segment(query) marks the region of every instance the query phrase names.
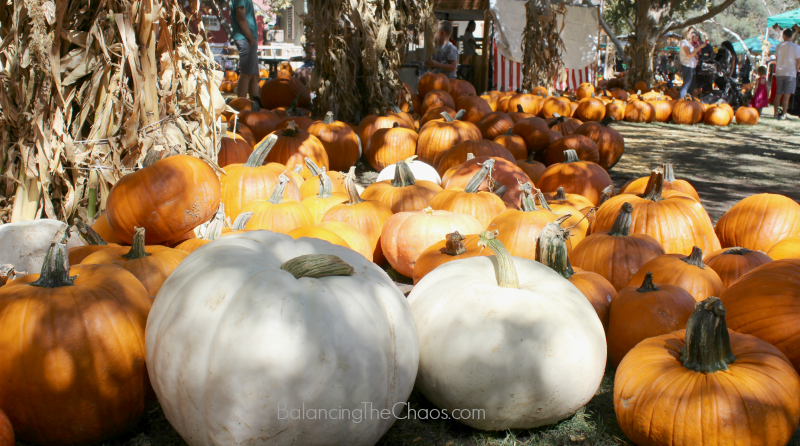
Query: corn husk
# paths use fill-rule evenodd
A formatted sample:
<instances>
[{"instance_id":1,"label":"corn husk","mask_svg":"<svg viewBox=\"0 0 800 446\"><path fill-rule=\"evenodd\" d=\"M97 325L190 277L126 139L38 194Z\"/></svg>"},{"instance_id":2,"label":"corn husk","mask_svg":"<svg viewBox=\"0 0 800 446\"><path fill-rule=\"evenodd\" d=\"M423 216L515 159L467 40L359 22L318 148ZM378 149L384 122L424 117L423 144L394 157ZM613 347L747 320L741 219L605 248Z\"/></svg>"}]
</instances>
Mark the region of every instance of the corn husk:
<instances>
[{"instance_id":1,"label":"corn husk","mask_svg":"<svg viewBox=\"0 0 800 446\"><path fill-rule=\"evenodd\" d=\"M88 193L87 180L92 171L98 172L99 208L103 209L108 191L119 178L141 166L144 157L153 151L161 154L184 153L199 157L215 166L219 132L215 123L225 104L217 89L223 77L214 60L200 23L200 35L190 33L186 13L197 13L195 1L188 12L180 0L46 0L17 0L0 4L0 146L0 221L19 221L45 217L69 221L76 216L87 218Z\"/></svg>"},{"instance_id":2,"label":"corn husk","mask_svg":"<svg viewBox=\"0 0 800 446\"><path fill-rule=\"evenodd\" d=\"M564 15L566 10L564 4L553 6L549 0L531 0L525 3L526 13L526 25L522 39L523 59L522 69L523 75L522 88L529 91L538 86L545 86L549 91L564 67L561 55L565 49L561 34L564 24L559 28L557 18L558 13Z\"/></svg>"}]
</instances>

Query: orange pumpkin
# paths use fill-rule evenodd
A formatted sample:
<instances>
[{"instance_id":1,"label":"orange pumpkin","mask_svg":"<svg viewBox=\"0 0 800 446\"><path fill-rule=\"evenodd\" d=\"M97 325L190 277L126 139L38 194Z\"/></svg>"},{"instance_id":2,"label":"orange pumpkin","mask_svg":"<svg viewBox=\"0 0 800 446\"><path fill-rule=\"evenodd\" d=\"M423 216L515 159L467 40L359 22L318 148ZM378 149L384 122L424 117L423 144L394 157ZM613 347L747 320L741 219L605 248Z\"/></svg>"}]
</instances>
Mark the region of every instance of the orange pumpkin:
<instances>
[{"instance_id":1,"label":"orange pumpkin","mask_svg":"<svg viewBox=\"0 0 800 446\"><path fill-rule=\"evenodd\" d=\"M735 113L735 119L737 124L742 125L757 125L759 120L759 112L755 108L743 106L737 109Z\"/></svg>"},{"instance_id":2,"label":"orange pumpkin","mask_svg":"<svg viewBox=\"0 0 800 446\"><path fill-rule=\"evenodd\" d=\"M254 148L256 144L259 140L256 140L255 136L251 129L246 125L239 125L234 127L235 133L242 137L250 146Z\"/></svg>"},{"instance_id":3,"label":"orange pumpkin","mask_svg":"<svg viewBox=\"0 0 800 446\"><path fill-rule=\"evenodd\" d=\"M15 446L15 437L12 426L10 421L2 410L0 410L0 446Z\"/></svg>"},{"instance_id":4,"label":"orange pumpkin","mask_svg":"<svg viewBox=\"0 0 800 446\"><path fill-rule=\"evenodd\" d=\"M782 195L764 193L751 196L742 200L729 209L719 220L716 226L715 231L723 247L739 247L766 252L776 243L783 239L790 237L800 236L800 204L789 198Z\"/></svg>"},{"instance_id":5,"label":"orange pumpkin","mask_svg":"<svg viewBox=\"0 0 800 446\"><path fill-rule=\"evenodd\" d=\"M580 99L592 98L595 92L594 86L590 83L581 83L576 90L576 96Z\"/></svg>"},{"instance_id":6,"label":"orange pumpkin","mask_svg":"<svg viewBox=\"0 0 800 446\"><path fill-rule=\"evenodd\" d=\"M496 157L505 159L514 164L516 159L513 154L504 147L494 142L482 139L477 140L469 140L457 143L450 148L436 154L433 162L433 166L440 175L444 175L447 170L453 167L458 166L467 161L467 157L470 153L477 157Z\"/></svg>"},{"instance_id":7,"label":"orange pumpkin","mask_svg":"<svg viewBox=\"0 0 800 446\"><path fill-rule=\"evenodd\" d=\"M687 256L676 254L667 254L654 258L643 265L631 279L629 286L633 286L644 279L645 272L652 272L654 281L661 283L679 286L691 294L695 300L699 302L711 296L718 296L724 290L725 286L717 273L703 263L703 252L699 247L694 247L691 254Z\"/></svg>"},{"instance_id":8,"label":"orange pumpkin","mask_svg":"<svg viewBox=\"0 0 800 446\"><path fill-rule=\"evenodd\" d=\"M220 202L220 185L215 172L208 164L197 158L186 155L177 155L162 159L131 174L126 175L116 182L109 194L106 207L106 217L116 236L127 243L133 242L134 226L147 228L147 244L157 244L174 238L209 220L215 214Z\"/></svg>"},{"instance_id":9,"label":"orange pumpkin","mask_svg":"<svg viewBox=\"0 0 800 446\"><path fill-rule=\"evenodd\" d=\"M269 135L265 140L258 144L246 163L229 165L224 168L226 175L220 176L222 201L227 215L232 219L236 219L242 212L244 206L254 200L264 200L269 198L272 191L278 183L279 175L287 170L286 166L276 163L271 163L264 165L264 160L277 140L277 135ZM300 200L301 196L298 185L293 181L286 186L284 199Z\"/></svg>"},{"instance_id":10,"label":"orange pumpkin","mask_svg":"<svg viewBox=\"0 0 800 446\"><path fill-rule=\"evenodd\" d=\"M208 224L202 238L194 238L186 240L176 245L175 249L181 250L186 252L191 253L208 243L221 237L225 221L225 216L224 205L221 204L220 207L215 215Z\"/></svg>"},{"instance_id":11,"label":"orange pumpkin","mask_svg":"<svg viewBox=\"0 0 800 446\"><path fill-rule=\"evenodd\" d=\"M683 193L692 197L699 203L700 199L698 194L692 185L687 180L675 179L674 170L671 163L667 163L663 165L664 179L662 190L667 191L671 190ZM638 195L644 192L650 177L646 176L631 181L625 184L620 190L620 194L631 194Z\"/></svg>"},{"instance_id":12,"label":"orange pumpkin","mask_svg":"<svg viewBox=\"0 0 800 446\"><path fill-rule=\"evenodd\" d=\"M477 127L472 123L459 120L465 112L462 110L453 118L448 113L443 112L444 121L432 121L428 122L420 129L417 147L417 155L419 160L428 164L433 164L435 158L438 153L442 152L463 141L474 140L482 140L481 134Z\"/></svg>"},{"instance_id":13,"label":"orange pumpkin","mask_svg":"<svg viewBox=\"0 0 800 446\"><path fill-rule=\"evenodd\" d=\"M588 97L584 99L581 99L573 115L577 119L585 122L588 121L600 121L606 116L606 104L602 101L593 97Z\"/></svg>"},{"instance_id":14,"label":"orange pumpkin","mask_svg":"<svg viewBox=\"0 0 800 446\"><path fill-rule=\"evenodd\" d=\"M397 161L393 180L380 181L367 186L362 195L362 199L379 201L387 205L394 213L415 211L426 208L433 196L442 191L442 187L430 181L420 180L415 179L407 161L402 159Z\"/></svg>"},{"instance_id":15,"label":"orange pumpkin","mask_svg":"<svg viewBox=\"0 0 800 446\"><path fill-rule=\"evenodd\" d=\"M614 387L614 407L621 430L633 443L641 445L689 445L714 444L783 445L789 442L800 419L800 405L796 396L800 391L800 379L781 352L766 342L729 330L730 310L714 296L698 304L683 330L647 339L635 346L617 368Z\"/></svg>"},{"instance_id":16,"label":"orange pumpkin","mask_svg":"<svg viewBox=\"0 0 800 446\"><path fill-rule=\"evenodd\" d=\"M429 72L421 76L418 82L417 89L419 96L423 99L431 90L441 90L449 93L450 89L450 81L447 75L437 73Z\"/></svg>"},{"instance_id":17,"label":"orange pumpkin","mask_svg":"<svg viewBox=\"0 0 800 446\"><path fill-rule=\"evenodd\" d=\"M536 115L524 112L522 105L517 105L516 110L509 108L507 113L512 122L516 124L518 122L524 119L532 118L537 116Z\"/></svg>"},{"instance_id":18,"label":"orange pumpkin","mask_svg":"<svg viewBox=\"0 0 800 446\"><path fill-rule=\"evenodd\" d=\"M608 230L612 227L620 209L625 202L629 202L633 207L631 228L633 232L651 235L659 241L667 254L690 254L695 246L705 251L711 252L720 249L719 241L714 233L711 221L707 213L699 203L688 195L673 191L668 191L662 194L663 182L663 174L653 172L644 193L640 195L623 194L609 199L598 210L592 232Z\"/></svg>"},{"instance_id":19,"label":"orange pumpkin","mask_svg":"<svg viewBox=\"0 0 800 446\"><path fill-rule=\"evenodd\" d=\"M446 112L451 116L455 116L457 113L453 108L444 106L442 107L436 107L428 110L420 119L420 128L426 124L431 121L444 121L445 119L441 113Z\"/></svg>"},{"instance_id":20,"label":"orange pumpkin","mask_svg":"<svg viewBox=\"0 0 800 446\"><path fill-rule=\"evenodd\" d=\"M505 112L492 112L484 115L476 124L484 139L490 140L494 140L501 135L509 132L514 123Z\"/></svg>"},{"instance_id":21,"label":"orange pumpkin","mask_svg":"<svg viewBox=\"0 0 800 446\"><path fill-rule=\"evenodd\" d=\"M585 161L589 161L595 163L599 163L599 152L596 144L588 137L581 135L566 135L550 144L544 153L544 161L546 165L566 162L566 158L565 151L570 150L575 152L580 160Z\"/></svg>"},{"instance_id":22,"label":"orange pumpkin","mask_svg":"<svg viewBox=\"0 0 800 446\"><path fill-rule=\"evenodd\" d=\"M266 161L286 165L290 170L296 166L305 167L305 158L310 158L316 165L329 169L329 161L327 153L323 145L316 137L305 131L297 127L292 120L285 129L276 130L272 135L278 136L275 143L269 152L266 157Z\"/></svg>"},{"instance_id":23,"label":"orange pumpkin","mask_svg":"<svg viewBox=\"0 0 800 446\"><path fill-rule=\"evenodd\" d=\"M420 280L437 267L448 262L477 256L489 256L494 254L491 250L482 248L479 244L479 235L462 235L457 231L446 235L445 240L440 241L430 246L419 255L414 266L413 276L414 284L418 283Z\"/></svg>"},{"instance_id":24,"label":"orange pumpkin","mask_svg":"<svg viewBox=\"0 0 800 446\"><path fill-rule=\"evenodd\" d=\"M577 209L581 209L594 206L593 203L583 196L576 194L570 194L566 193L563 187L559 187L556 191L549 194L550 196L545 195L548 204L553 205L566 206L570 206Z\"/></svg>"},{"instance_id":25,"label":"orange pumpkin","mask_svg":"<svg viewBox=\"0 0 800 446\"><path fill-rule=\"evenodd\" d=\"M242 212L254 212L244 228L248 230L257 230L262 229L285 234L298 227L314 225L314 219L307 207L303 206L299 201L293 200L284 201L283 197L285 192L286 185L291 181L286 175L280 174L278 183L275 187L269 200L254 200L244 206Z\"/></svg>"},{"instance_id":26,"label":"orange pumpkin","mask_svg":"<svg viewBox=\"0 0 800 446\"><path fill-rule=\"evenodd\" d=\"M532 192L532 186L529 182L520 186L522 190L520 206L520 210L508 209L493 218L487 227L489 231L497 230L500 234L496 237L501 240L503 244L512 256L535 259L538 236L547 224L558 220L559 216L543 206L540 208L536 206ZM540 205L544 200L540 197Z\"/></svg>"},{"instance_id":27,"label":"orange pumpkin","mask_svg":"<svg viewBox=\"0 0 800 446\"><path fill-rule=\"evenodd\" d=\"M305 157L305 169L301 172L307 173L308 179L303 179L300 188L301 199L317 196L321 189L320 176L324 175L328 177L331 183L331 193L345 193L344 175L339 172L329 171L323 167L317 166L310 158ZM292 179L288 171L287 176Z\"/></svg>"},{"instance_id":28,"label":"orange pumpkin","mask_svg":"<svg viewBox=\"0 0 800 446\"><path fill-rule=\"evenodd\" d=\"M608 117L599 122L587 122L583 124L574 131L574 135L580 135L585 136L592 140L597 146L599 159L598 165L609 171L621 158L624 152L624 139L621 134L609 126L615 119L611 117Z\"/></svg>"},{"instance_id":29,"label":"orange pumpkin","mask_svg":"<svg viewBox=\"0 0 800 446\"><path fill-rule=\"evenodd\" d=\"M527 159L517 159L516 163L519 168L527 175L534 184L538 184L541 176L547 168L543 163L533 160L535 153L534 151Z\"/></svg>"},{"instance_id":30,"label":"orange pumpkin","mask_svg":"<svg viewBox=\"0 0 800 446\"><path fill-rule=\"evenodd\" d=\"M466 95L475 95L477 94L474 86L469 82L465 80L455 79L449 79L449 93L452 97L453 101L456 102L462 97Z\"/></svg>"},{"instance_id":31,"label":"orange pumpkin","mask_svg":"<svg viewBox=\"0 0 800 446\"><path fill-rule=\"evenodd\" d=\"M279 107L289 107L299 94L299 98L295 104L299 107L308 107L311 102L309 90L301 81L294 77L288 76L280 76L269 80L260 88L260 100L262 108L267 109L275 109Z\"/></svg>"},{"instance_id":32,"label":"orange pumpkin","mask_svg":"<svg viewBox=\"0 0 800 446\"><path fill-rule=\"evenodd\" d=\"M520 136L525 140L528 152L540 152L546 150L551 141L551 131L547 124L543 119L536 117L530 117L516 122L511 131L515 134Z\"/></svg>"},{"instance_id":33,"label":"orange pumpkin","mask_svg":"<svg viewBox=\"0 0 800 446\"><path fill-rule=\"evenodd\" d=\"M117 237L111 228L105 213L97 216L95 221L91 228L94 231L107 243L112 243L116 244L121 245L126 243Z\"/></svg>"},{"instance_id":34,"label":"orange pumpkin","mask_svg":"<svg viewBox=\"0 0 800 446\"><path fill-rule=\"evenodd\" d=\"M446 107L455 108L455 104L451 96L446 91L440 90L433 90L428 92L424 98L422 104L422 114L426 113L430 109L438 107Z\"/></svg>"},{"instance_id":35,"label":"orange pumpkin","mask_svg":"<svg viewBox=\"0 0 800 446\"><path fill-rule=\"evenodd\" d=\"M99 234L86 224L80 217L76 217L74 225L78 231L81 239L87 243L86 245L69 248L68 253L69 264L78 264L85 258L95 252L112 247L117 247L121 245L114 243L108 244Z\"/></svg>"},{"instance_id":36,"label":"orange pumpkin","mask_svg":"<svg viewBox=\"0 0 800 446\"><path fill-rule=\"evenodd\" d=\"M401 127L410 128L408 124L401 116L391 113L382 116L380 115L370 115L361 120L356 131L363 148L367 145L374 132L382 128L392 128L396 122Z\"/></svg>"},{"instance_id":37,"label":"orange pumpkin","mask_svg":"<svg viewBox=\"0 0 800 446\"><path fill-rule=\"evenodd\" d=\"M703 121L704 113L703 105L699 102L691 100L687 95L687 100L678 100L673 106L672 119L676 124L693 125Z\"/></svg>"},{"instance_id":38,"label":"orange pumpkin","mask_svg":"<svg viewBox=\"0 0 800 446\"><path fill-rule=\"evenodd\" d=\"M773 261L770 257L762 252L758 251L754 251L744 248L735 247L719 250L707 255L704 260L706 265L718 274L725 288L727 288L732 284L740 277L753 269L764 264Z\"/></svg>"},{"instance_id":39,"label":"orange pumpkin","mask_svg":"<svg viewBox=\"0 0 800 446\"><path fill-rule=\"evenodd\" d=\"M561 217L554 222L547 224L538 237L535 260L549 267L568 280L581 291L593 307L605 330L608 330L609 311L612 298L617 292L610 282L597 273L575 269L571 266L568 255L568 247L566 240L569 236L569 230L563 228L559 225L565 217Z\"/></svg>"},{"instance_id":40,"label":"orange pumpkin","mask_svg":"<svg viewBox=\"0 0 800 446\"><path fill-rule=\"evenodd\" d=\"M308 183L310 187L315 181L318 185L318 189L316 194L303 199L301 203L309 210L315 225L321 223L326 212L333 206L346 202L348 198L344 188L340 191L333 192L333 182L327 172L323 172L323 174L314 177L308 180L304 184Z\"/></svg>"},{"instance_id":41,"label":"orange pumpkin","mask_svg":"<svg viewBox=\"0 0 800 446\"><path fill-rule=\"evenodd\" d=\"M653 117L653 121L656 122L665 123L670 121L672 116L673 107L672 102L666 100L660 99L649 102L653 107L654 116Z\"/></svg>"},{"instance_id":42,"label":"orange pumpkin","mask_svg":"<svg viewBox=\"0 0 800 446\"><path fill-rule=\"evenodd\" d=\"M298 228L291 231L287 234L296 239L303 237L316 238L329 241L334 244L347 247L355 251L364 256L368 260L372 261L373 248L365 236L352 226L346 223L332 221L316 224L318 225Z\"/></svg>"},{"instance_id":43,"label":"orange pumpkin","mask_svg":"<svg viewBox=\"0 0 800 446\"><path fill-rule=\"evenodd\" d=\"M575 265L585 270L595 272L609 280L616 290L620 290L629 284L633 275L639 271L644 264L655 258L664 254L664 250L660 243L653 237L645 234L634 234L630 233L632 205L625 203L621 208L613 226L609 231L596 232L588 236L577 244L573 250L570 258Z\"/></svg>"},{"instance_id":44,"label":"orange pumpkin","mask_svg":"<svg viewBox=\"0 0 800 446\"><path fill-rule=\"evenodd\" d=\"M267 110L262 110L258 111L246 111L239 114L239 119L252 133L256 141L260 141L270 133L274 131L281 119L274 113Z\"/></svg>"},{"instance_id":45,"label":"orange pumpkin","mask_svg":"<svg viewBox=\"0 0 800 446\"><path fill-rule=\"evenodd\" d=\"M488 103L479 96L472 94L468 94L460 97L456 103L456 109L461 110L465 110L466 113L462 119L465 121L477 124L485 115L492 113L492 110Z\"/></svg>"},{"instance_id":46,"label":"orange pumpkin","mask_svg":"<svg viewBox=\"0 0 800 446\"><path fill-rule=\"evenodd\" d=\"M623 101L612 100L612 102L606 104L606 111L605 116L610 117L617 121L622 121L625 117L626 105Z\"/></svg>"},{"instance_id":47,"label":"orange pumpkin","mask_svg":"<svg viewBox=\"0 0 800 446\"><path fill-rule=\"evenodd\" d=\"M594 162L579 160L574 150L565 150L566 160L562 163L558 163L548 166L539 179L538 187L543 190L556 190L560 187L564 188L565 192L584 196L594 204L598 205L604 189L613 184L611 178L605 170Z\"/></svg>"},{"instance_id":48,"label":"orange pumpkin","mask_svg":"<svg viewBox=\"0 0 800 446\"><path fill-rule=\"evenodd\" d=\"M507 208L502 199L493 193L480 191L480 187L489 175L495 164L495 159L489 158L483 164L481 168L472 178L466 188L455 187L446 189L440 192L432 198L430 205L433 209L444 210L468 214L478 219L484 227L496 216Z\"/></svg>"},{"instance_id":49,"label":"orange pumpkin","mask_svg":"<svg viewBox=\"0 0 800 446\"><path fill-rule=\"evenodd\" d=\"M794 258L800 258L800 236L795 237L788 237L778 242L771 247L767 253L771 259L776 260Z\"/></svg>"},{"instance_id":50,"label":"orange pumpkin","mask_svg":"<svg viewBox=\"0 0 800 446\"><path fill-rule=\"evenodd\" d=\"M541 111L544 101L542 97L527 93L511 95L507 106L509 110L529 114L533 116L538 115Z\"/></svg>"},{"instance_id":51,"label":"orange pumpkin","mask_svg":"<svg viewBox=\"0 0 800 446\"><path fill-rule=\"evenodd\" d=\"M575 130L581 126L583 122L577 119L572 118L564 116L556 115L552 119L545 119L550 129L556 131L565 136L573 134Z\"/></svg>"},{"instance_id":52,"label":"orange pumpkin","mask_svg":"<svg viewBox=\"0 0 800 446\"><path fill-rule=\"evenodd\" d=\"M117 246L98 251L84 258L81 264L112 264L120 266L133 274L143 284L149 295L155 297L166 279L172 272L189 253L185 251L157 245L145 246L145 228L136 228L132 246L128 247Z\"/></svg>"},{"instance_id":53,"label":"orange pumpkin","mask_svg":"<svg viewBox=\"0 0 800 446\"><path fill-rule=\"evenodd\" d=\"M646 123L653 122L655 118L655 109L650 103L638 100L635 100L628 103L625 112L625 120L631 122Z\"/></svg>"},{"instance_id":54,"label":"orange pumpkin","mask_svg":"<svg viewBox=\"0 0 800 446\"><path fill-rule=\"evenodd\" d=\"M729 125L733 118L733 114L724 108L719 106L715 106L708 109L704 114L703 122L707 125L716 126L725 126Z\"/></svg>"},{"instance_id":55,"label":"orange pumpkin","mask_svg":"<svg viewBox=\"0 0 800 446\"><path fill-rule=\"evenodd\" d=\"M455 187L466 188L473 177L480 169L487 160L492 159L494 163L491 174L479 186L480 191L492 191L496 194L500 195L507 206L515 209L519 208L521 192L519 185L527 183L531 180L515 163L499 157L478 156L452 168L449 175L445 174L442 179L442 183L446 189ZM500 189L505 187L505 192L500 194Z\"/></svg>"},{"instance_id":56,"label":"orange pumpkin","mask_svg":"<svg viewBox=\"0 0 800 446\"><path fill-rule=\"evenodd\" d=\"M321 121L316 121L308 127L308 132L320 141L326 152L329 160L330 170L335 171L345 171L355 164L359 156L359 141L357 135L349 126L342 122L334 120L333 112L327 112L325 118Z\"/></svg>"},{"instance_id":57,"label":"orange pumpkin","mask_svg":"<svg viewBox=\"0 0 800 446\"><path fill-rule=\"evenodd\" d=\"M569 99L562 97L549 97L544 102L540 112L536 115L546 118L553 118L556 114L563 116L570 117L572 114L572 107Z\"/></svg>"},{"instance_id":58,"label":"orange pumpkin","mask_svg":"<svg viewBox=\"0 0 800 446\"><path fill-rule=\"evenodd\" d=\"M509 131L494 138L494 142L504 147L518 160L525 160L528 156L527 146L524 139L520 136L516 135L510 130Z\"/></svg>"},{"instance_id":59,"label":"orange pumpkin","mask_svg":"<svg viewBox=\"0 0 800 446\"><path fill-rule=\"evenodd\" d=\"M373 261L380 265L385 262L380 243L380 235L385 222L393 214L391 208L382 202L373 200L364 200L360 197L355 185L355 167L352 167L346 177L346 187L348 198L347 202L333 206L324 215L322 222L338 221L347 223L354 227L368 239L373 250Z\"/></svg>"},{"instance_id":60,"label":"orange pumpkin","mask_svg":"<svg viewBox=\"0 0 800 446\"><path fill-rule=\"evenodd\" d=\"M487 95L489 94L486 94L479 96L486 101L486 102L490 107L492 111L493 112L494 112L498 111L499 99L498 100L495 96Z\"/></svg>"},{"instance_id":61,"label":"orange pumpkin","mask_svg":"<svg viewBox=\"0 0 800 446\"><path fill-rule=\"evenodd\" d=\"M384 226L381 236L381 245L388 262L396 271L405 276L412 278L416 261L425 249L443 238L449 233L456 231L467 233L479 232L483 230L483 225L476 219L470 215L440 210L435 210L428 207L422 210L398 213L389 218Z\"/></svg>"},{"instance_id":62,"label":"orange pumpkin","mask_svg":"<svg viewBox=\"0 0 800 446\"><path fill-rule=\"evenodd\" d=\"M608 358L610 366L617 367L628 352L640 342L646 339L684 329L695 307L695 299L684 289L674 285L654 283L652 273L646 271L641 286L629 286L619 291L611 300L609 323L607 332Z\"/></svg>"},{"instance_id":63,"label":"orange pumpkin","mask_svg":"<svg viewBox=\"0 0 800 446\"><path fill-rule=\"evenodd\" d=\"M151 391L145 361L145 328L152 301L145 288L133 274L116 265L68 265L66 243L53 243L48 251L40 274L31 274L15 279L0 288L0 371L0 404L12 423L19 441L48 445L99 444L134 427L146 409ZM0 443L5 443L8 436L3 425L0 429Z\"/></svg>"},{"instance_id":64,"label":"orange pumpkin","mask_svg":"<svg viewBox=\"0 0 800 446\"><path fill-rule=\"evenodd\" d=\"M224 167L231 164L240 164L246 162L246 161L252 153L253 149L240 135L228 132L229 137L224 137L220 138L220 148L217 155L217 162L220 167Z\"/></svg>"},{"instance_id":65,"label":"orange pumpkin","mask_svg":"<svg viewBox=\"0 0 800 446\"><path fill-rule=\"evenodd\" d=\"M390 165L394 164L399 161L409 158L415 155L418 138L418 134L414 131L410 129L401 127L398 123L394 123L393 127L379 129L375 131L367 144L365 153L367 160L371 166L379 172Z\"/></svg>"}]
</instances>

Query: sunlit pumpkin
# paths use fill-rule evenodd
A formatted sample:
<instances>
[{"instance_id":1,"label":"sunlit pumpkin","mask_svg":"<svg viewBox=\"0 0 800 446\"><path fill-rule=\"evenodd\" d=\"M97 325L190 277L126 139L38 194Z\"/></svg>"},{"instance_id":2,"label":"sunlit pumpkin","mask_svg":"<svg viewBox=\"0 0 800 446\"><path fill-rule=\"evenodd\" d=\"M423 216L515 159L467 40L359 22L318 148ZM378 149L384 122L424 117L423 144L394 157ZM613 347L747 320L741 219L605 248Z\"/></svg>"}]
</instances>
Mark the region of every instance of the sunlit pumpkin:
<instances>
[{"instance_id":1,"label":"sunlit pumpkin","mask_svg":"<svg viewBox=\"0 0 800 446\"><path fill-rule=\"evenodd\" d=\"M394 179L376 182L368 186L361 195L363 199L379 201L387 205L394 213L415 211L427 208L433 196L442 191L442 187L430 181L416 180L407 162L401 159L397 161Z\"/></svg>"},{"instance_id":2,"label":"sunlit pumpkin","mask_svg":"<svg viewBox=\"0 0 800 446\"><path fill-rule=\"evenodd\" d=\"M480 169L472 178L466 188L457 187L445 189L432 198L430 205L433 209L445 210L468 214L479 220L485 228L494 217L504 211L506 207L502 199L493 193L480 191L480 187L489 175L495 164L495 160L490 158L484 162Z\"/></svg>"},{"instance_id":3,"label":"sunlit pumpkin","mask_svg":"<svg viewBox=\"0 0 800 446\"><path fill-rule=\"evenodd\" d=\"M449 93L450 89L450 81L447 75L439 73L428 72L421 76L418 82L417 89L419 96L423 99L431 90L442 90Z\"/></svg>"},{"instance_id":4,"label":"sunlit pumpkin","mask_svg":"<svg viewBox=\"0 0 800 446\"><path fill-rule=\"evenodd\" d=\"M560 187L564 188L565 192L584 196L594 204L598 205L604 189L614 184L606 171L595 162L580 160L574 150L565 150L566 160L562 163L558 163L548 166L539 179L538 187L543 190L556 190Z\"/></svg>"},{"instance_id":5,"label":"sunlit pumpkin","mask_svg":"<svg viewBox=\"0 0 800 446\"><path fill-rule=\"evenodd\" d=\"M702 301L708 297L720 295L725 288L725 286L719 276L713 269L706 266L703 261L703 252L699 247L694 247L690 255L686 256L678 254L667 254L654 258L642 266L637 273L632 276L629 287L639 283L644 279L645 272L652 272L654 281L678 286L690 293L697 302Z\"/></svg>"},{"instance_id":6,"label":"sunlit pumpkin","mask_svg":"<svg viewBox=\"0 0 800 446\"><path fill-rule=\"evenodd\" d=\"M291 121L285 129L276 130L273 134L278 137L272 148L269 152L266 157L267 162L282 164L291 169L297 166L305 167L305 158L308 157L317 165L329 169L329 159L325 148L317 138L306 131L299 128Z\"/></svg>"},{"instance_id":7,"label":"sunlit pumpkin","mask_svg":"<svg viewBox=\"0 0 800 446\"><path fill-rule=\"evenodd\" d=\"M663 166L664 180L662 188L663 191L669 191L671 190L683 193L692 197L699 203L700 198L694 187L688 181L675 178L673 167L671 163L665 163ZM650 176L645 176L631 181L625 184L620 190L620 194L632 194L637 195L643 193L649 181Z\"/></svg>"},{"instance_id":8,"label":"sunlit pumpkin","mask_svg":"<svg viewBox=\"0 0 800 446\"><path fill-rule=\"evenodd\" d=\"M715 230L723 247L739 247L766 252L776 243L783 239L790 237L800 236L800 204L783 195L765 193L750 196L740 201L728 210L718 221Z\"/></svg>"},{"instance_id":9,"label":"sunlit pumpkin","mask_svg":"<svg viewBox=\"0 0 800 446\"><path fill-rule=\"evenodd\" d=\"M417 145L418 135L416 132L410 129L401 127L396 122L392 128L384 128L376 130L372 135L366 146L365 155L368 162L375 169L380 171L393 164L411 157L415 155Z\"/></svg>"},{"instance_id":10,"label":"sunlit pumpkin","mask_svg":"<svg viewBox=\"0 0 800 446\"><path fill-rule=\"evenodd\" d=\"M482 139L481 133L475 124L460 120L464 113L462 110L453 118L448 113L443 112L444 121L431 121L427 123L420 129L417 147L417 155L419 160L429 164L433 164L435 158L438 153L442 152L463 141Z\"/></svg>"},{"instance_id":11,"label":"sunlit pumpkin","mask_svg":"<svg viewBox=\"0 0 800 446\"><path fill-rule=\"evenodd\" d=\"M325 150L329 160L329 169L335 171L345 171L355 164L359 156L359 141L355 132L343 122L334 120L333 112L328 112L322 121L316 121L309 126L308 133L316 137L321 143Z\"/></svg>"}]
</instances>

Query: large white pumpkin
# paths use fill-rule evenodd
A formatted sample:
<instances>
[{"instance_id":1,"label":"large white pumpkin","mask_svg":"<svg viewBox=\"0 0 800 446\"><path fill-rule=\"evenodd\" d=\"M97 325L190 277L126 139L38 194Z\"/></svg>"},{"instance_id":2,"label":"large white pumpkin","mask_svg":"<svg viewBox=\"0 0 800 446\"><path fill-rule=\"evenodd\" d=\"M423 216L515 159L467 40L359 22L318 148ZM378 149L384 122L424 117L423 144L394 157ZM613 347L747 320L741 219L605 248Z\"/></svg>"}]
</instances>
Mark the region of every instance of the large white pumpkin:
<instances>
[{"instance_id":1,"label":"large white pumpkin","mask_svg":"<svg viewBox=\"0 0 800 446\"><path fill-rule=\"evenodd\" d=\"M179 433L190 445L373 445L390 428L412 390L418 366L419 347L413 318L407 300L384 271L352 250L315 239L291 237L266 231L252 231L215 240L195 251L178 266L159 291L149 316L146 335L147 365L152 384L166 416ZM355 269L353 275L298 279L280 267L285 261L307 254L329 254L337 256Z\"/></svg>"},{"instance_id":2,"label":"large white pumpkin","mask_svg":"<svg viewBox=\"0 0 800 446\"><path fill-rule=\"evenodd\" d=\"M603 327L591 305L577 288L553 270L533 260L511 257L497 240L491 240L490 246L497 255L452 261L433 270L416 285L409 297L419 334L420 358L417 387L435 405L459 417L462 422L477 429L496 430L536 427L553 423L572 415L595 395L603 376L606 362L606 345ZM506 265L512 258L518 281L518 289L498 286L498 260ZM505 259L500 255L499 250L505 251Z\"/></svg>"},{"instance_id":3,"label":"large white pumpkin","mask_svg":"<svg viewBox=\"0 0 800 446\"><path fill-rule=\"evenodd\" d=\"M441 178L435 168L428 164L417 160L407 161L416 180L424 180L433 182L438 185L441 185ZM381 170L375 182L394 179L397 164L392 164Z\"/></svg>"},{"instance_id":4,"label":"large white pumpkin","mask_svg":"<svg viewBox=\"0 0 800 446\"><path fill-rule=\"evenodd\" d=\"M67 227L65 223L57 220L47 219L40 219L0 225L0 265L11 264L17 272L25 272L29 274L36 274L40 272L45 255L53 241L59 241ZM73 232L67 242L67 248L86 245L83 241Z\"/></svg>"}]
</instances>

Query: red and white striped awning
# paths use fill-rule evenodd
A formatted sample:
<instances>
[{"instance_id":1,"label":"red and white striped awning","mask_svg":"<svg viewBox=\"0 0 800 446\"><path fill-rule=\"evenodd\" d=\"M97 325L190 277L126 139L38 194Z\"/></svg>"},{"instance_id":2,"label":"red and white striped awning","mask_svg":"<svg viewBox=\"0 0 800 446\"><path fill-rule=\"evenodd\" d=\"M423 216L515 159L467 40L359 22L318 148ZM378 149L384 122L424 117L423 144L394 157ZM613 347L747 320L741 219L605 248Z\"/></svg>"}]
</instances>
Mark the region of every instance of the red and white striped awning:
<instances>
[{"instance_id":1,"label":"red and white striped awning","mask_svg":"<svg viewBox=\"0 0 800 446\"><path fill-rule=\"evenodd\" d=\"M518 90L521 86L523 77L521 64L505 57L497 49L496 43L493 43L493 52L494 56L493 69L493 82L494 88L498 91L511 91ZM581 69L565 69L565 74L553 84L554 89L561 91L569 90L574 91L580 84L585 82L594 83L596 64L593 63Z\"/></svg>"}]
</instances>

